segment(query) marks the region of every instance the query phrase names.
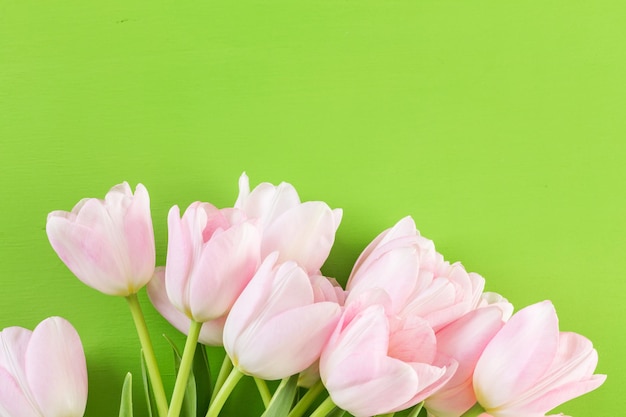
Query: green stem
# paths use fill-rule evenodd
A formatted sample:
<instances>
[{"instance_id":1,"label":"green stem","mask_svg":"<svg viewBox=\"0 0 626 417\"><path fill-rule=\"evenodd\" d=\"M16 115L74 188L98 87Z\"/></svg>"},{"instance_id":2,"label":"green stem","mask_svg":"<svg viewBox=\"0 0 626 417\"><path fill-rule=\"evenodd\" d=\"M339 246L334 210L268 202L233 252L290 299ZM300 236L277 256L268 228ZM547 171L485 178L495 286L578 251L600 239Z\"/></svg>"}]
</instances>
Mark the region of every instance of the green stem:
<instances>
[{"instance_id":1,"label":"green stem","mask_svg":"<svg viewBox=\"0 0 626 417\"><path fill-rule=\"evenodd\" d=\"M192 320L184 348L178 373L176 379L169 410L168 417L178 417L183 401L191 369L199 335L202 325L203 324Z\"/></svg>"},{"instance_id":2,"label":"green stem","mask_svg":"<svg viewBox=\"0 0 626 417\"><path fill-rule=\"evenodd\" d=\"M168 412L168 407L167 400L153 347L150 338L143 313L142 313L136 292L126 297L137 332L144 355L150 381L154 392L159 417L165 417Z\"/></svg>"},{"instance_id":3,"label":"green stem","mask_svg":"<svg viewBox=\"0 0 626 417\"><path fill-rule=\"evenodd\" d=\"M465 412L462 416L463 417L476 417L486 411L479 405L481 404L476 403L471 409Z\"/></svg>"},{"instance_id":4,"label":"green stem","mask_svg":"<svg viewBox=\"0 0 626 417\"><path fill-rule=\"evenodd\" d=\"M336 407L336 406L329 395L319 406L310 416L311 417L324 417L331 411Z\"/></svg>"},{"instance_id":5,"label":"green stem","mask_svg":"<svg viewBox=\"0 0 626 417\"><path fill-rule=\"evenodd\" d=\"M221 367L216 380L215 386L214 386L210 402L213 402L219 390L220 390L232 369L233 365L231 360L227 353L225 355Z\"/></svg>"},{"instance_id":6,"label":"green stem","mask_svg":"<svg viewBox=\"0 0 626 417\"><path fill-rule=\"evenodd\" d=\"M393 417L395 413L388 413L386 414L382 414L376 416L378 417Z\"/></svg>"},{"instance_id":7,"label":"green stem","mask_svg":"<svg viewBox=\"0 0 626 417\"><path fill-rule=\"evenodd\" d=\"M265 380L255 377L254 376L254 380L256 384L258 390L260 394L265 408L267 409L268 406L271 400L272 396L266 383Z\"/></svg>"},{"instance_id":8,"label":"green stem","mask_svg":"<svg viewBox=\"0 0 626 417\"><path fill-rule=\"evenodd\" d=\"M422 409L424 405L424 401L422 401L422 402L413 407L407 417L418 417L418 416Z\"/></svg>"},{"instance_id":9,"label":"green stem","mask_svg":"<svg viewBox=\"0 0 626 417\"><path fill-rule=\"evenodd\" d=\"M314 401L324 389L323 383L320 378L313 386L312 385L309 389L291 411L287 417L300 417L304 414Z\"/></svg>"},{"instance_id":10,"label":"green stem","mask_svg":"<svg viewBox=\"0 0 626 417\"><path fill-rule=\"evenodd\" d=\"M206 417L217 417L226 401L229 396L243 375L243 373L236 368L233 368L222 386L216 396L213 402L212 402L206 415Z\"/></svg>"}]
</instances>

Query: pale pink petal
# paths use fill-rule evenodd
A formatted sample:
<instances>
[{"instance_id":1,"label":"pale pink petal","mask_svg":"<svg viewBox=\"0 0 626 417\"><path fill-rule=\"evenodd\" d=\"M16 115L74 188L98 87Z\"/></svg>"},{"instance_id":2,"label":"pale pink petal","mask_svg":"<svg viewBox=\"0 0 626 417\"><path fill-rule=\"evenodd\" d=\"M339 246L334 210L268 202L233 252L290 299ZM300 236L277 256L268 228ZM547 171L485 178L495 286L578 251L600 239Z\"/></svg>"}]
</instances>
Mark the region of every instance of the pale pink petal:
<instances>
[{"instance_id":1,"label":"pale pink petal","mask_svg":"<svg viewBox=\"0 0 626 417\"><path fill-rule=\"evenodd\" d=\"M124 235L126 239L128 255L133 258L129 261L130 267L129 284L133 287L131 292L135 292L147 284L154 272L155 264L155 248L153 226L150 211L150 202L148 192L142 184L138 184L133 198L124 218Z\"/></svg>"},{"instance_id":2,"label":"pale pink petal","mask_svg":"<svg viewBox=\"0 0 626 417\"><path fill-rule=\"evenodd\" d=\"M113 295L128 295L128 286L120 267L123 262L110 250L111 243L108 236L77 222L70 222L66 217L56 216L53 211L48 217L46 228L47 234L51 245L60 258L72 272L84 283L106 294ZM100 214L109 216L104 212Z\"/></svg>"},{"instance_id":3,"label":"pale pink petal","mask_svg":"<svg viewBox=\"0 0 626 417\"><path fill-rule=\"evenodd\" d=\"M190 318L192 312L188 311L187 290L189 275L192 267L192 263L194 252L193 244L189 229L185 225L181 219L178 206L173 206L168 213L168 245L165 277L168 297L174 306Z\"/></svg>"},{"instance_id":4,"label":"pale pink petal","mask_svg":"<svg viewBox=\"0 0 626 417\"><path fill-rule=\"evenodd\" d=\"M347 289L349 292L347 300L348 303L363 292L373 288L382 288L388 293L392 300L392 311L387 312L390 314L397 314L405 305L409 297L415 289L417 275L419 268L419 261L416 248L411 246L401 247L384 253L378 258L370 262L367 266L359 270L348 284Z\"/></svg>"},{"instance_id":5,"label":"pale pink petal","mask_svg":"<svg viewBox=\"0 0 626 417\"><path fill-rule=\"evenodd\" d=\"M328 256L334 241L336 228L335 216L331 210L324 202L305 202L284 212L266 227L263 235L262 252L263 256L275 251L279 251L279 262L294 260L308 272L312 274L318 271Z\"/></svg>"},{"instance_id":6,"label":"pale pink petal","mask_svg":"<svg viewBox=\"0 0 626 417\"><path fill-rule=\"evenodd\" d=\"M455 359L458 363L458 368L448 383L426 400L425 407L430 410L435 411L436 417L459 417L476 403L472 382L472 377L475 365L486 346L503 325L502 314L501 310L495 306L478 310L474 310L445 327L437 333L437 344L439 351Z\"/></svg>"},{"instance_id":7,"label":"pale pink petal","mask_svg":"<svg viewBox=\"0 0 626 417\"><path fill-rule=\"evenodd\" d=\"M369 416L388 412L393 408L408 401L415 393L418 382L417 376L412 367L399 360L387 357L389 326L382 307L374 305L367 308L354 316L350 323L344 326L341 322L322 353L320 361L320 375L334 402L356 416Z\"/></svg>"},{"instance_id":8,"label":"pale pink petal","mask_svg":"<svg viewBox=\"0 0 626 417\"><path fill-rule=\"evenodd\" d=\"M517 405L509 405L508 408L515 409L522 409L539 413L545 413L563 403L595 389L601 385L606 379L606 375L593 375L598 362L598 356L590 341L583 336L574 333L560 332L559 349L550 369L546 373L537 383L520 398L515 398L512 402Z\"/></svg>"},{"instance_id":9,"label":"pale pink petal","mask_svg":"<svg viewBox=\"0 0 626 417\"><path fill-rule=\"evenodd\" d=\"M151 302L158 312L172 325L183 334L188 334L191 322L189 318L175 307L169 300L165 287L165 267L159 267L155 269L155 275L150 281L147 286L147 293ZM198 341L206 345L215 346L222 346L222 337L224 324L226 316L202 323L202 325Z\"/></svg>"},{"instance_id":10,"label":"pale pink petal","mask_svg":"<svg viewBox=\"0 0 626 417\"><path fill-rule=\"evenodd\" d=\"M224 315L228 312L237 298L253 276L260 262L260 236L257 228L247 222L213 235L211 239L205 244L195 262L189 281L188 304L194 319L199 322L205 322Z\"/></svg>"},{"instance_id":11,"label":"pale pink petal","mask_svg":"<svg viewBox=\"0 0 626 417\"><path fill-rule=\"evenodd\" d=\"M240 189L240 193L234 207L244 210L249 218L259 218L260 225L264 227L272 222L287 210L300 204L300 200L296 191L292 185L284 182L277 186L267 183L261 183L250 192L246 192L249 188L247 176L244 178L244 173L239 181Z\"/></svg>"},{"instance_id":12,"label":"pale pink petal","mask_svg":"<svg viewBox=\"0 0 626 417\"><path fill-rule=\"evenodd\" d=\"M342 383L335 385L335 380L329 380L325 382L333 402L356 417L364 417L387 413L410 400L418 383L417 377L413 369L401 361L386 357L380 357L380 362L375 364L378 371L366 380L361 380L358 384L348 385ZM347 373L358 367L359 362L351 360L350 367L338 368L336 374Z\"/></svg>"},{"instance_id":13,"label":"pale pink petal","mask_svg":"<svg viewBox=\"0 0 626 417\"><path fill-rule=\"evenodd\" d=\"M31 395L28 388L23 385L17 380L13 374L8 371L3 367L0 367L0 416L5 417L41 417L42 415L38 409L38 407L28 395Z\"/></svg>"},{"instance_id":14,"label":"pale pink petal","mask_svg":"<svg viewBox=\"0 0 626 417\"><path fill-rule=\"evenodd\" d=\"M418 385L421 389L411 398L406 402L389 411L399 411L405 409L425 400L427 398L435 393L451 379L457 368L457 363L453 360L445 366L437 366L424 363L409 363L418 376Z\"/></svg>"},{"instance_id":15,"label":"pale pink petal","mask_svg":"<svg viewBox=\"0 0 626 417\"><path fill-rule=\"evenodd\" d=\"M437 344L435 334L432 328L426 320L416 316L402 321L395 325L393 320L390 318L391 330L389 340L388 355L406 362L413 362L432 363L436 357L437 351Z\"/></svg>"},{"instance_id":16,"label":"pale pink petal","mask_svg":"<svg viewBox=\"0 0 626 417\"><path fill-rule=\"evenodd\" d=\"M269 380L281 379L305 370L319 358L321 351L334 329L341 313L341 309L338 304L330 302L322 302L308 305L286 311L261 322L256 326L249 329L240 337L240 344L237 349L240 369L246 373Z\"/></svg>"},{"instance_id":17,"label":"pale pink petal","mask_svg":"<svg viewBox=\"0 0 626 417\"><path fill-rule=\"evenodd\" d=\"M33 395L46 417L82 417L85 410L87 395L87 374L85 358L81 342L76 330L64 319L57 317L51 317L40 323L34 330L26 352L26 376Z\"/></svg>"},{"instance_id":18,"label":"pale pink petal","mask_svg":"<svg viewBox=\"0 0 626 417\"><path fill-rule=\"evenodd\" d=\"M250 193L249 179L246 173L244 171L240 177L238 182L239 190L239 194L234 206L236 208L241 208L244 206L247 199Z\"/></svg>"},{"instance_id":19,"label":"pale pink petal","mask_svg":"<svg viewBox=\"0 0 626 417\"><path fill-rule=\"evenodd\" d=\"M271 285L267 284L272 282L274 272L273 270L278 254L274 253L266 257L247 286L237 299L228 315L224 331L224 345L227 352L234 351L237 339L242 332L254 321L262 309L265 301L271 292Z\"/></svg>"},{"instance_id":20,"label":"pale pink petal","mask_svg":"<svg viewBox=\"0 0 626 417\"><path fill-rule=\"evenodd\" d=\"M534 386L550 366L558 348L558 320L553 306L548 300L525 308L516 313L496 335L485 349L475 368L474 377L474 385L478 401L486 410L495 409L505 404L512 399L518 398Z\"/></svg>"}]
</instances>

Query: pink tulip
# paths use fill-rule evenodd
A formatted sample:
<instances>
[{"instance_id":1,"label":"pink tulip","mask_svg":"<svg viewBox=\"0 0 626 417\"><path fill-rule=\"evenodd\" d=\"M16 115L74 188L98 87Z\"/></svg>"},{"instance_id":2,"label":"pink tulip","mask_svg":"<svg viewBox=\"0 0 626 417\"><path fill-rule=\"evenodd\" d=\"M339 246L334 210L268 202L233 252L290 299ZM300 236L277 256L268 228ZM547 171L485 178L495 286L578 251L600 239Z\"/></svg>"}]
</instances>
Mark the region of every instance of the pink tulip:
<instances>
[{"instance_id":1,"label":"pink tulip","mask_svg":"<svg viewBox=\"0 0 626 417\"><path fill-rule=\"evenodd\" d=\"M341 308L338 303L325 301L315 302L311 281L305 271L294 262L277 263L278 254L274 253L266 258L256 274L233 306L226 320L224 331L224 347L236 367L245 374L269 380L280 379L303 371L317 360L323 347L333 331L341 313Z\"/></svg>"},{"instance_id":2,"label":"pink tulip","mask_svg":"<svg viewBox=\"0 0 626 417\"><path fill-rule=\"evenodd\" d=\"M426 321L418 317L402 321L395 320L386 315L385 301L386 293L374 290L375 294L365 294L347 305L339 324L323 351L320 360L320 376L334 403L357 417L369 416L394 412L408 408L427 398L443 386L452 376L456 368L456 363L438 355L435 334Z\"/></svg>"},{"instance_id":3,"label":"pink tulip","mask_svg":"<svg viewBox=\"0 0 626 417\"><path fill-rule=\"evenodd\" d=\"M46 229L50 243L61 259L80 280L99 291L109 295L126 296L137 292L150 280L154 272L155 256L153 229L150 212L148 191L139 183L133 196L129 184L125 182L112 188L103 200L91 198L82 200L74 206L71 212L55 211L48 215Z\"/></svg>"},{"instance_id":4,"label":"pink tulip","mask_svg":"<svg viewBox=\"0 0 626 417\"><path fill-rule=\"evenodd\" d=\"M430 417L459 417L473 406L476 402L472 381L473 372L476 364L484 349L491 340L504 324L504 313L498 305L482 307L472 311L448 325L436 333L438 351L456 360L459 365L453 377L438 391L425 400L425 406Z\"/></svg>"},{"instance_id":5,"label":"pink tulip","mask_svg":"<svg viewBox=\"0 0 626 417\"><path fill-rule=\"evenodd\" d=\"M32 331L19 327L10 327L0 331L0 415L4 417L79 417L84 415L87 396L87 374L85 357L79 336L69 322L59 317L52 317L44 320Z\"/></svg>"},{"instance_id":6,"label":"pink tulip","mask_svg":"<svg viewBox=\"0 0 626 417\"><path fill-rule=\"evenodd\" d=\"M347 283L348 301L373 288L380 288L388 293L392 301L391 309L387 314L395 314L403 317L418 316L426 319L435 330L440 329L475 308L479 304L485 280L477 274L467 273L460 263L451 264L443 259L442 255L436 252L433 242L419 235L412 217L405 217L393 227L383 232L370 243L357 260Z\"/></svg>"},{"instance_id":7,"label":"pink tulip","mask_svg":"<svg viewBox=\"0 0 626 417\"><path fill-rule=\"evenodd\" d=\"M157 267L153 279L147 284L147 293L152 304L163 317L178 330L183 334L187 334L190 328L191 322L190 318L176 308L170 301L167 295L165 284L165 267ZM221 346L223 330L226 317L225 315L202 323L201 329L199 334L198 341L203 344L213 346Z\"/></svg>"},{"instance_id":8,"label":"pink tulip","mask_svg":"<svg viewBox=\"0 0 626 417\"><path fill-rule=\"evenodd\" d=\"M329 255L342 215L341 209L331 210L327 204L322 202L307 202L301 203L298 194L292 185L284 182L277 186L267 183L260 184L254 190L250 191L248 178L244 172L239 181L239 196L234 206L244 211L249 218L258 219L262 232L262 258L276 251L280 252L278 262L284 262L290 260L295 261L310 274L317 273Z\"/></svg>"},{"instance_id":9,"label":"pink tulip","mask_svg":"<svg viewBox=\"0 0 626 417\"><path fill-rule=\"evenodd\" d=\"M168 228L169 234L165 278L165 285L169 299L174 306L189 318L197 322L205 322L217 319L225 315L253 276L260 262L260 235L254 224L245 220L242 211L234 209L218 209L208 203L197 202L190 205L181 219L178 206L173 206L168 215Z\"/></svg>"},{"instance_id":10,"label":"pink tulip","mask_svg":"<svg viewBox=\"0 0 626 417\"><path fill-rule=\"evenodd\" d=\"M597 388L605 381L606 375L593 375L597 364L598 356L590 341L579 334L566 332L559 332L557 315L553 306L548 300L525 308L516 313L496 335L484 350L475 368L473 380L477 400L484 409L487 416L498 417L541 417L560 404Z\"/></svg>"}]
</instances>

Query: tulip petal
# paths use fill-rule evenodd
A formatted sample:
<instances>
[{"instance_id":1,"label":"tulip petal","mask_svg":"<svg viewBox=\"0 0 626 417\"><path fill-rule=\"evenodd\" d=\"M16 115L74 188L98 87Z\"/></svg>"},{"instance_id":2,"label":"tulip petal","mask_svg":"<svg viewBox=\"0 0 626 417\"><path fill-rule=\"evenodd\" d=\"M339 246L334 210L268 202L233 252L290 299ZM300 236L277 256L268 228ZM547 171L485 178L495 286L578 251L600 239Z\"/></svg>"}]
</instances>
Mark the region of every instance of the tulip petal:
<instances>
[{"instance_id":1,"label":"tulip petal","mask_svg":"<svg viewBox=\"0 0 626 417\"><path fill-rule=\"evenodd\" d=\"M150 211L150 202L148 192L142 184L138 184L133 198L123 219L124 223L124 236L126 239L128 254L132 254L133 258L137 258L142 259L142 262L129 262L129 285L132 287L130 292L136 292L141 288L146 285L154 273L155 255L155 249L153 227Z\"/></svg>"},{"instance_id":2,"label":"tulip petal","mask_svg":"<svg viewBox=\"0 0 626 417\"><path fill-rule=\"evenodd\" d=\"M159 267L155 269L155 275L150 281L147 286L147 293L151 302L158 312L172 325L183 334L188 334L191 324L191 320L174 306L168 298L165 286L165 267ZM202 325L198 339L200 343L211 346L222 346L222 339L223 329L226 318L225 316L217 319L202 323Z\"/></svg>"},{"instance_id":3,"label":"tulip petal","mask_svg":"<svg viewBox=\"0 0 626 417\"><path fill-rule=\"evenodd\" d=\"M14 376L4 368L0 367L0 399L0 417L11 417L15 416L24 417L43 417L35 404L27 397L29 392Z\"/></svg>"},{"instance_id":4,"label":"tulip petal","mask_svg":"<svg viewBox=\"0 0 626 417\"><path fill-rule=\"evenodd\" d=\"M291 184L283 182L277 186L267 183L262 183L249 193L249 185L247 177L244 172L240 178L239 182L240 192L234 207L244 210L249 218L255 218L259 219L260 225L264 227L274 221L287 210L300 204L300 200L296 190Z\"/></svg>"},{"instance_id":5,"label":"tulip petal","mask_svg":"<svg viewBox=\"0 0 626 417\"><path fill-rule=\"evenodd\" d=\"M188 279L192 263L192 257L194 252L192 239L190 235L190 231L185 222L186 218L181 220L179 206L174 206L169 210L168 217L168 243L165 280L168 297L174 306L189 317L192 314L186 310L188 304L186 291Z\"/></svg>"},{"instance_id":6,"label":"tulip petal","mask_svg":"<svg viewBox=\"0 0 626 417\"><path fill-rule=\"evenodd\" d=\"M26 376L33 395L46 417L82 417L85 410L87 395L87 374L84 353L80 339L75 329L64 319L57 317L52 317L41 322L34 330L26 352Z\"/></svg>"},{"instance_id":7,"label":"tulip petal","mask_svg":"<svg viewBox=\"0 0 626 417\"><path fill-rule=\"evenodd\" d=\"M474 385L478 401L487 410L495 409L507 403L510 399L517 398L530 389L542 376L550 366L558 348L558 321L554 307L550 302L545 301L525 308L516 313L496 335L485 349L475 368L474 377Z\"/></svg>"},{"instance_id":8,"label":"tulip petal","mask_svg":"<svg viewBox=\"0 0 626 417\"><path fill-rule=\"evenodd\" d=\"M559 349L550 369L532 389L525 393L524 397L515 399L514 403L519 403L518 407L510 406L511 409L521 408L525 410L540 413L545 413L563 403L595 389L601 385L606 379L606 375L593 375L598 359L597 353L588 339L578 334L567 332L560 332Z\"/></svg>"},{"instance_id":9,"label":"tulip petal","mask_svg":"<svg viewBox=\"0 0 626 417\"><path fill-rule=\"evenodd\" d=\"M242 223L215 234L203 246L200 254L195 261L193 269L189 279L188 301L194 320L202 322L211 320L226 314L253 276L260 262L259 248L260 244L260 236L256 227L249 223Z\"/></svg>"},{"instance_id":10,"label":"tulip petal","mask_svg":"<svg viewBox=\"0 0 626 417\"><path fill-rule=\"evenodd\" d=\"M47 234L52 247L69 269L84 283L106 294L113 295L127 295L127 285L119 278L121 273L119 265L122 261L108 250L111 246L109 238L98 231L77 222L71 222L66 216L58 216L53 211L48 217L46 228ZM89 204L91 206L95 206L94 202Z\"/></svg>"},{"instance_id":11,"label":"tulip petal","mask_svg":"<svg viewBox=\"0 0 626 417\"><path fill-rule=\"evenodd\" d=\"M294 260L310 274L317 273L329 254L335 238L335 232L338 226L335 222L335 213L323 202L305 202L286 211L272 222L264 231L262 249L262 255L265 256L274 251L279 251L279 262Z\"/></svg>"},{"instance_id":12,"label":"tulip petal","mask_svg":"<svg viewBox=\"0 0 626 417\"><path fill-rule=\"evenodd\" d=\"M32 397L28 385L25 371L26 363L26 350L33 331L15 326L3 329L0 333L0 388L0 415L5 416L40 416L36 403Z\"/></svg>"},{"instance_id":13,"label":"tulip petal","mask_svg":"<svg viewBox=\"0 0 626 417\"><path fill-rule=\"evenodd\" d=\"M419 267L419 260L416 247L411 246L404 246L383 253L377 259L368 261L366 265L355 274L346 287L349 292L347 301L348 303L363 292L373 288L382 288L388 293L392 301L392 310L387 314L398 314L415 289Z\"/></svg>"},{"instance_id":14,"label":"tulip petal","mask_svg":"<svg viewBox=\"0 0 626 417\"><path fill-rule=\"evenodd\" d=\"M238 356L240 369L246 373L269 380L281 379L305 370L319 358L322 349L333 331L341 313L341 309L338 304L330 302L322 302L304 306L286 311L270 318L259 326L247 330L240 338L240 344L237 350L241 352Z\"/></svg>"}]
</instances>

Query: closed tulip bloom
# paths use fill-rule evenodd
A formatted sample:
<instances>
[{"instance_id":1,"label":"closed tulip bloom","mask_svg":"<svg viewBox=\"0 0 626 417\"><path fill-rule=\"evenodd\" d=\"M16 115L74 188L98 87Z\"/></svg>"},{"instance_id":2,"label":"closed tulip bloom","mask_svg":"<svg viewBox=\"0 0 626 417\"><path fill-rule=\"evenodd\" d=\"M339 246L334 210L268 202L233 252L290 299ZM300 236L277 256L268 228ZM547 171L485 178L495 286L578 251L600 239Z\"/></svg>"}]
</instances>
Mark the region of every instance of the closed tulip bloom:
<instances>
[{"instance_id":1,"label":"closed tulip bloom","mask_svg":"<svg viewBox=\"0 0 626 417\"><path fill-rule=\"evenodd\" d=\"M87 375L85 358L81 342L77 333L70 323L60 317L52 317L44 320L32 331L19 327L10 327L0 331L0 415L4 417L82 417L85 411L87 396Z\"/></svg>"},{"instance_id":2,"label":"closed tulip bloom","mask_svg":"<svg viewBox=\"0 0 626 417\"><path fill-rule=\"evenodd\" d=\"M51 212L48 216L46 230L51 245L61 259L76 276L86 284L106 294L120 296L126 296L138 292L152 277L155 265L155 253L153 227L150 212L148 192L142 184L137 185L134 196L127 182L112 187L103 200L93 198L81 200L70 212L60 211Z\"/></svg>"},{"instance_id":3,"label":"closed tulip bloom","mask_svg":"<svg viewBox=\"0 0 626 417\"><path fill-rule=\"evenodd\" d=\"M277 250L279 254L278 262L284 262L290 260L296 262L310 274L314 274L318 272L328 256L335 239L335 234L342 217L342 209L331 210L327 204L320 201L306 202L302 203L294 187L290 184L284 182L277 186L267 183L262 183L250 192L248 176L244 173L239 180L239 196L234 206L244 211L247 217L257 219L262 231L262 258Z\"/></svg>"},{"instance_id":4,"label":"closed tulip bloom","mask_svg":"<svg viewBox=\"0 0 626 417\"><path fill-rule=\"evenodd\" d=\"M229 311L234 302L253 276L260 262L260 237L257 227L245 219L242 211L234 209L218 209L208 203L197 202L190 205L181 218L178 206L173 206L168 215L168 246L165 275L165 285L169 299L175 307L189 318L200 323L220 318Z\"/></svg>"},{"instance_id":5,"label":"closed tulip bloom","mask_svg":"<svg viewBox=\"0 0 626 417\"><path fill-rule=\"evenodd\" d=\"M525 308L516 313L496 335L484 350L475 368L473 380L477 400L485 411L482 417L543 417L548 412L563 403L597 388L605 381L606 375L593 375L597 364L598 356L590 341L579 334L567 332L559 332L557 315L553 306L548 300Z\"/></svg>"},{"instance_id":6,"label":"closed tulip bloom","mask_svg":"<svg viewBox=\"0 0 626 417\"><path fill-rule=\"evenodd\" d=\"M224 330L224 348L236 367L243 373L269 380L281 379L305 370L319 358L321 351L333 331L341 313L341 307L336 302L326 301L316 302L311 282L305 271L294 262L276 263L278 256L275 252L265 259L258 271L235 303L227 318Z\"/></svg>"},{"instance_id":7,"label":"closed tulip bloom","mask_svg":"<svg viewBox=\"0 0 626 417\"><path fill-rule=\"evenodd\" d=\"M389 313L405 317L418 316L427 320L434 330L438 330L475 308L479 303L485 280L477 274L467 272L460 263L450 264L436 251L432 241L421 236L415 227L412 217L405 217L390 229L383 232L370 243L357 260L347 283L348 301L373 288L381 288L389 294L392 300L392 307Z\"/></svg>"},{"instance_id":8,"label":"closed tulip bloom","mask_svg":"<svg viewBox=\"0 0 626 417\"><path fill-rule=\"evenodd\" d=\"M319 366L321 378L335 404L357 417L362 417L395 412L408 408L427 398L443 386L452 376L456 368L456 363L438 355L435 334L426 321L417 317L411 320L397 321L387 316L385 309L384 294L365 294L347 306L335 331L322 353ZM369 304L378 297L380 303Z\"/></svg>"}]
</instances>

